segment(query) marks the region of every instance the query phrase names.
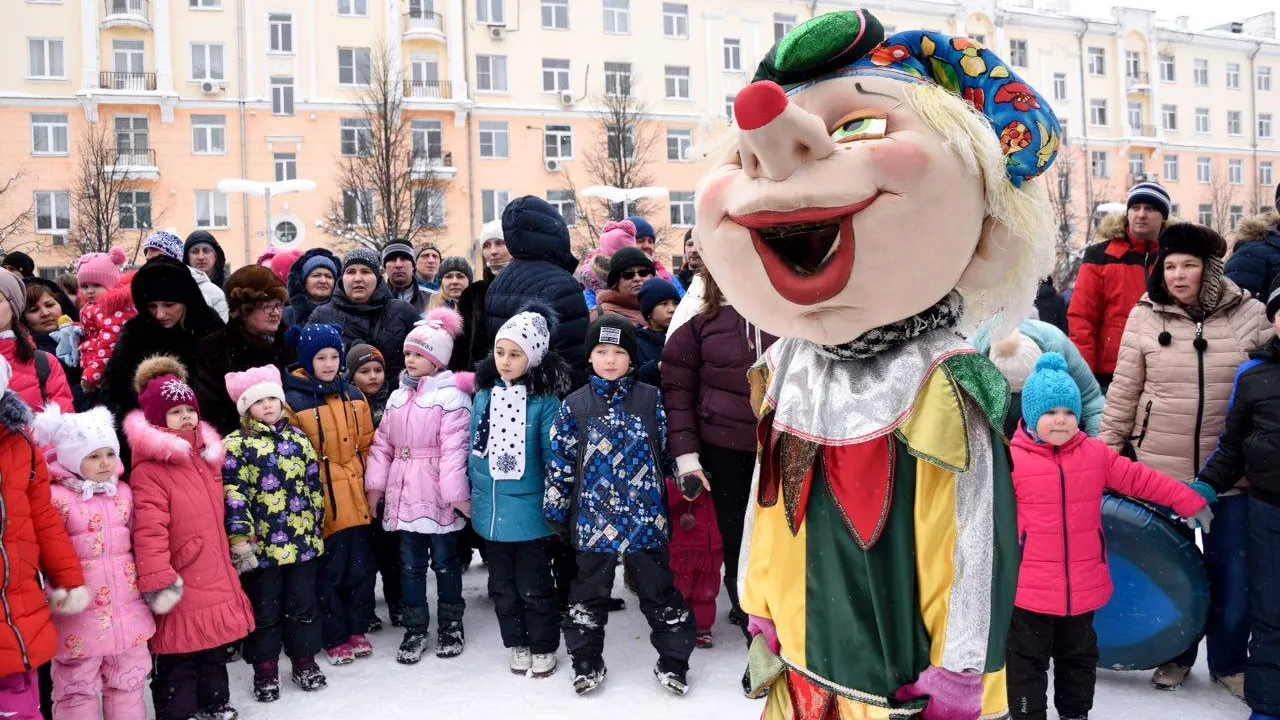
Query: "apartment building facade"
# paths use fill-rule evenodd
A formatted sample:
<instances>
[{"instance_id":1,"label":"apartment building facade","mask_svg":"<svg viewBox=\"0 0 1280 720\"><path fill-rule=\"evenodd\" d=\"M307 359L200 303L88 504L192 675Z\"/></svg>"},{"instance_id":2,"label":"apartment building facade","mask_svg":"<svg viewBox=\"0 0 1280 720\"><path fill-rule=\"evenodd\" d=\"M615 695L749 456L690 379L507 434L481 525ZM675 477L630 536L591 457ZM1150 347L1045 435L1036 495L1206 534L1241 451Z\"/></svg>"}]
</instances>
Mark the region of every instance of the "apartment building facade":
<instances>
[{"instance_id":1,"label":"apartment building facade","mask_svg":"<svg viewBox=\"0 0 1280 720\"><path fill-rule=\"evenodd\" d=\"M601 208L583 192L588 186L618 184L618 167L669 194L644 206L672 255L694 218L693 193L710 160L700 159L695 147L732 128L732 101L776 38L812 15L852 4L801 0L63 0L14 0L16 15L0 48L0 122L12 130L0 136L0 164L22 175L0 205L0 216L33 207L29 228L7 242L9 248L36 238L53 245L70 230L79 141L94 127L111 131L114 163L128 167L131 188L121 195L118 227L140 235L147 227L208 228L220 238L236 266L253 260L272 237L309 246L340 242L329 229L360 218L361 198L343 198L338 177L343 156L363 152L358 101L380 52L399 70L404 106L413 126L414 175L429 202L420 223L447 253L474 253L472 238L511 198L533 193L554 202L583 235L582 215ZM891 30L923 28L972 37L997 50L1052 103L1066 127L1065 177L1049 177L1068 193L1081 237L1094 204L1121 199L1135 178L1156 178L1167 185L1182 217L1230 227L1238 217L1268 205L1277 179L1280 51L1271 17L1201 32L1157 21L1153 12L1118 7L1104 20L1072 16L1061 0L870 1L866 3ZM228 178L314 180L317 189L272 199L269 229L262 198L217 192L218 182ZM42 254L42 266L65 263L67 253L55 247Z\"/></svg>"}]
</instances>

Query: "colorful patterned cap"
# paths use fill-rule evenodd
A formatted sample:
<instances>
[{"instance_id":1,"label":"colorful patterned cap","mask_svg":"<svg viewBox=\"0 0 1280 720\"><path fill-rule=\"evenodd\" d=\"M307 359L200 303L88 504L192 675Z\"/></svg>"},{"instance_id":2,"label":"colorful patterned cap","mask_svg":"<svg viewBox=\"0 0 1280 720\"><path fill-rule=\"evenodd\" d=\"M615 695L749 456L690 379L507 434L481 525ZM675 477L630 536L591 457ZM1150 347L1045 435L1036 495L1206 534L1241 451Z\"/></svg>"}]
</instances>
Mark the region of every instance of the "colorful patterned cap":
<instances>
[{"instance_id":1,"label":"colorful patterned cap","mask_svg":"<svg viewBox=\"0 0 1280 720\"><path fill-rule=\"evenodd\" d=\"M1061 125L1043 97L1015 74L999 57L976 41L929 31L900 32L867 49L868 38L883 33L878 22L865 10L830 12L800 25L776 44L757 70L756 79L772 79L793 94L825 80L841 77L876 75L904 81L932 83L965 99L987 117L998 136L1006 158L1008 178L1015 187L1045 172L1056 157L1060 145ZM788 50L793 35L807 39L805 50ZM830 61L817 60L818 55L829 57Z\"/></svg>"}]
</instances>

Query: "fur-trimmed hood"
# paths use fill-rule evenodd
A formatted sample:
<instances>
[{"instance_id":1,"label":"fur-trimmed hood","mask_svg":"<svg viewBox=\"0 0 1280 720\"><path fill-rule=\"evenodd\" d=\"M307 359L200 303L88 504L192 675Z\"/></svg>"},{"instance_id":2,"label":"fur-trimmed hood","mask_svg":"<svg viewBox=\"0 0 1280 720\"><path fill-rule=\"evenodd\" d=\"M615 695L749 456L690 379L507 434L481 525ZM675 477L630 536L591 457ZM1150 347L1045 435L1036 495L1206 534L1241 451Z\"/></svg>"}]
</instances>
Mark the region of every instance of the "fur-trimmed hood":
<instances>
[{"instance_id":1,"label":"fur-trimmed hood","mask_svg":"<svg viewBox=\"0 0 1280 720\"><path fill-rule=\"evenodd\" d=\"M5 390L0 398L0 426L12 433L19 434L25 434L27 428L33 420L34 416L32 411L14 390Z\"/></svg>"},{"instance_id":2,"label":"fur-trimmed hood","mask_svg":"<svg viewBox=\"0 0 1280 720\"><path fill-rule=\"evenodd\" d=\"M193 453L191 443L183 437L149 423L141 410L135 410L126 417L124 424L124 432L132 451L132 463L135 467L142 462L151 460L166 463L173 463ZM204 462L220 476L225 452L221 439L215 430L202 420L196 428L203 446L200 455Z\"/></svg>"},{"instance_id":3,"label":"fur-trimmed hood","mask_svg":"<svg viewBox=\"0 0 1280 720\"><path fill-rule=\"evenodd\" d=\"M1105 215L1099 223L1098 234L1103 240L1127 240L1127 214L1118 212ZM1171 222L1177 221L1167 217L1162 226L1161 231L1167 228Z\"/></svg>"},{"instance_id":4,"label":"fur-trimmed hood","mask_svg":"<svg viewBox=\"0 0 1280 720\"><path fill-rule=\"evenodd\" d=\"M1236 230L1236 245L1243 243L1263 241L1273 237L1280 243L1280 213L1272 211L1252 216L1242 220Z\"/></svg>"},{"instance_id":5,"label":"fur-trimmed hood","mask_svg":"<svg viewBox=\"0 0 1280 720\"><path fill-rule=\"evenodd\" d=\"M542 395L558 398L564 398L572 388L571 371L566 361L552 349L539 365L526 374L525 378L530 396ZM492 353L477 365L475 377L475 390L480 390L494 387L501 380Z\"/></svg>"}]
</instances>

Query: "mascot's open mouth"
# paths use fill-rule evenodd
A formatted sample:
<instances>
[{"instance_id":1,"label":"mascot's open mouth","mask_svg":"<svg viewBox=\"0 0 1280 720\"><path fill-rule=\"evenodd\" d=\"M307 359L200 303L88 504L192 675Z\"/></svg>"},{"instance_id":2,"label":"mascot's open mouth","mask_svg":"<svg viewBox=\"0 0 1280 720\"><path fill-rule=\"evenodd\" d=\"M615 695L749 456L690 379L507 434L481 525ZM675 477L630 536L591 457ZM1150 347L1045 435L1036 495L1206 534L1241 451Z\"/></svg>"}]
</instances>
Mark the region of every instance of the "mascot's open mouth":
<instances>
[{"instance_id":1,"label":"mascot's open mouth","mask_svg":"<svg viewBox=\"0 0 1280 720\"><path fill-rule=\"evenodd\" d=\"M848 283L854 263L855 249L852 216L877 200L878 194L853 205L830 208L809 208L784 212L763 211L730 218L751 232L753 244L763 263L770 282L784 299L799 305L811 305L826 301L837 295Z\"/></svg>"}]
</instances>

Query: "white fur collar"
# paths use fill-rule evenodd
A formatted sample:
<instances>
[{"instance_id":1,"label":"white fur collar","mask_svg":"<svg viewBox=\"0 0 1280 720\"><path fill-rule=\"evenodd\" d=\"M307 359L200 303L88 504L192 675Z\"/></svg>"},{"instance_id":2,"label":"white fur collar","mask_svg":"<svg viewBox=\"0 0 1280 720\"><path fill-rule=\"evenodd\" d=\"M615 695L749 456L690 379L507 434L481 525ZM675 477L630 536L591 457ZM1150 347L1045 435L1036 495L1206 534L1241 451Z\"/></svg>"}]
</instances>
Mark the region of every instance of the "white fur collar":
<instances>
[{"instance_id":1,"label":"white fur collar","mask_svg":"<svg viewBox=\"0 0 1280 720\"><path fill-rule=\"evenodd\" d=\"M411 398L416 406L423 409L438 405L447 412L462 408L471 409L471 398L457 388L455 374L451 371L443 370L433 376L419 378L416 389L399 388L390 395L387 402L387 408L399 408L408 403Z\"/></svg>"}]
</instances>

